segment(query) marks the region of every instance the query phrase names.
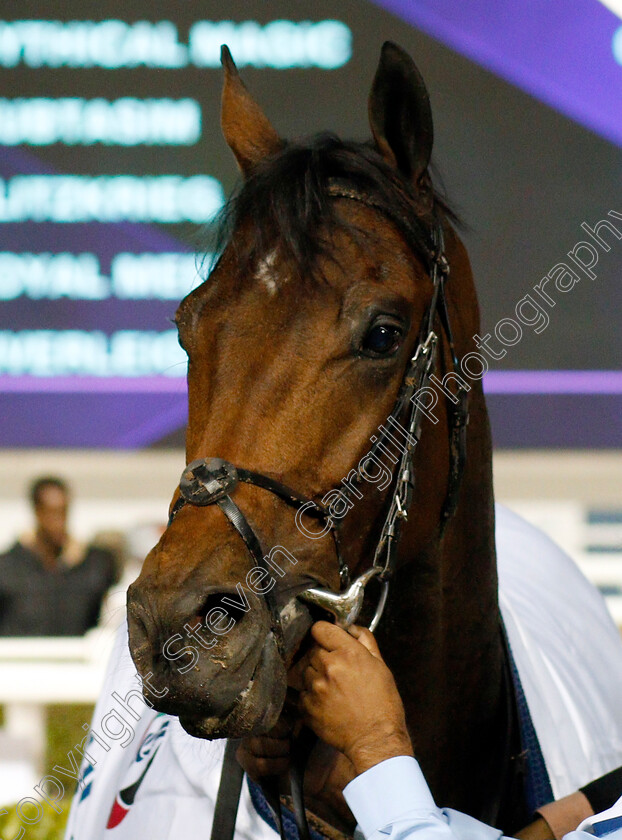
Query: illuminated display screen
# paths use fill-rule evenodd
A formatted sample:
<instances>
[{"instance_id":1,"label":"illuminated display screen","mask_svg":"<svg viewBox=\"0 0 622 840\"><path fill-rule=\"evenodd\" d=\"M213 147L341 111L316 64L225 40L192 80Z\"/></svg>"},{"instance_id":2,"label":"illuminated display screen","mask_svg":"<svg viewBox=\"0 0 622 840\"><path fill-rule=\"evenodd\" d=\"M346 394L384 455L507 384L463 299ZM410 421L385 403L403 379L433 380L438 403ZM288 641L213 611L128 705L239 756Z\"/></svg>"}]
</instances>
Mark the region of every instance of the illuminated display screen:
<instances>
[{"instance_id":1,"label":"illuminated display screen","mask_svg":"<svg viewBox=\"0 0 622 840\"><path fill-rule=\"evenodd\" d=\"M304 8L280 0L186 3L130 1L121 7L107 0L55 4L23 0L0 21L0 400L3 418L0 445L128 447L182 443L185 417L185 358L171 323L178 301L201 281L198 229L213 222L237 179L236 167L219 129L220 45L227 42L248 85L283 136L299 136L326 129L360 140L367 136L366 96L383 40L396 40L415 57L430 87L436 127L436 156L450 196L471 228L464 233L478 281L491 371L485 379L497 445L614 445L622 430L621 340L616 318L621 298L622 243L605 230L607 249L597 242L600 220L622 229L620 192L622 129L622 21L610 2L542 3L487 3L482 0L321 0ZM510 342L506 319L519 325L520 339ZM595 432L593 418L605 416L607 429Z\"/></svg>"}]
</instances>

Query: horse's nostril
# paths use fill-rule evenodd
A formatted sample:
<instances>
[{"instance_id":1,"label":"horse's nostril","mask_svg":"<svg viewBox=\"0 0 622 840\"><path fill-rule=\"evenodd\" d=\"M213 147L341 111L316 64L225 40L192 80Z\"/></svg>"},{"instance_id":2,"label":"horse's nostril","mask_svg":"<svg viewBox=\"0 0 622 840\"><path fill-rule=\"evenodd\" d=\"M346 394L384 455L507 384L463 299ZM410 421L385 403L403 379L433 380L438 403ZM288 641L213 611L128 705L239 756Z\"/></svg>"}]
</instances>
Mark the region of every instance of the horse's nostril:
<instances>
[{"instance_id":1,"label":"horse's nostril","mask_svg":"<svg viewBox=\"0 0 622 840\"><path fill-rule=\"evenodd\" d=\"M238 592L221 592L208 595L197 612L197 615L203 622L209 614L215 618L217 614L212 610L220 610L226 614L237 622L241 620L250 610L251 606L248 600L241 600Z\"/></svg>"}]
</instances>

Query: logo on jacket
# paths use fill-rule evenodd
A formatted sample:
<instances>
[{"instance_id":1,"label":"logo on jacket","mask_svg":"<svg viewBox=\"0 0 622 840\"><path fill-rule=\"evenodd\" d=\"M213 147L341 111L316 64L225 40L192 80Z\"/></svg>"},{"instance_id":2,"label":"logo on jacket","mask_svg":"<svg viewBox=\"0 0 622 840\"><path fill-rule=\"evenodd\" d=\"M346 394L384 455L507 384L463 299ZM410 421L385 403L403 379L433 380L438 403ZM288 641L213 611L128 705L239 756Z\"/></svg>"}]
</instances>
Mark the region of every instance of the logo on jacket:
<instances>
[{"instance_id":1,"label":"logo on jacket","mask_svg":"<svg viewBox=\"0 0 622 840\"><path fill-rule=\"evenodd\" d=\"M118 791L109 816L106 828L112 829L118 826L125 818L129 812L134 802L139 789L143 783L162 743L163 738L170 723L170 719L161 719L165 716L158 715L154 720L152 726L157 727L152 731L147 731L138 749L135 760L129 770L128 775L132 780L129 785Z\"/></svg>"}]
</instances>

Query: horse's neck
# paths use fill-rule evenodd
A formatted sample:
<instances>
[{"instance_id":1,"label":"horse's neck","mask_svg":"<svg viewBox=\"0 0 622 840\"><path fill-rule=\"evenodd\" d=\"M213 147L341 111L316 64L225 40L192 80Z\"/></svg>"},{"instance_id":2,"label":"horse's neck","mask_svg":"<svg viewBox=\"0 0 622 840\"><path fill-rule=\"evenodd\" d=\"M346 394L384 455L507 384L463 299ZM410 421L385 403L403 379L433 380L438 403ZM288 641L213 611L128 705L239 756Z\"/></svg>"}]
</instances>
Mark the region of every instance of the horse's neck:
<instances>
[{"instance_id":1,"label":"horse's neck","mask_svg":"<svg viewBox=\"0 0 622 840\"><path fill-rule=\"evenodd\" d=\"M505 655L500 630L494 538L494 517L489 432L482 398L473 400L467 463L458 508L440 544L432 545L401 567L393 584L387 614L377 632L381 648L395 676L405 706L415 751L438 803L467 811L478 816L489 816L488 804L511 756L500 753L500 745L505 745L508 725L504 681Z\"/></svg>"}]
</instances>

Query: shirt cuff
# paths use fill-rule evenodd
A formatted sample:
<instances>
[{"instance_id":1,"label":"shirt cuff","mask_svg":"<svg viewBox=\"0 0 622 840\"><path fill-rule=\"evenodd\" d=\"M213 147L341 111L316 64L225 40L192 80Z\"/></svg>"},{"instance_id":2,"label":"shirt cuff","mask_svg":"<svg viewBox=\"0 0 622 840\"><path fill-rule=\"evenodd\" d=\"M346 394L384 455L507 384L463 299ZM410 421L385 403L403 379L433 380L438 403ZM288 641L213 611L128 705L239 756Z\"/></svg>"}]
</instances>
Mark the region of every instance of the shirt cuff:
<instances>
[{"instance_id":1,"label":"shirt cuff","mask_svg":"<svg viewBox=\"0 0 622 840\"><path fill-rule=\"evenodd\" d=\"M583 820L578 826L578 830L587 832L589 834L601 837L616 832L618 837L622 834L622 796L610 808L595 815L590 816Z\"/></svg>"},{"instance_id":2,"label":"shirt cuff","mask_svg":"<svg viewBox=\"0 0 622 840\"><path fill-rule=\"evenodd\" d=\"M417 760L410 756L398 756L383 761L353 779L343 790L344 797L365 836L369 837L377 830L391 823L407 812L419 811L439 813Z\"/></svg>"}]
</instances>

